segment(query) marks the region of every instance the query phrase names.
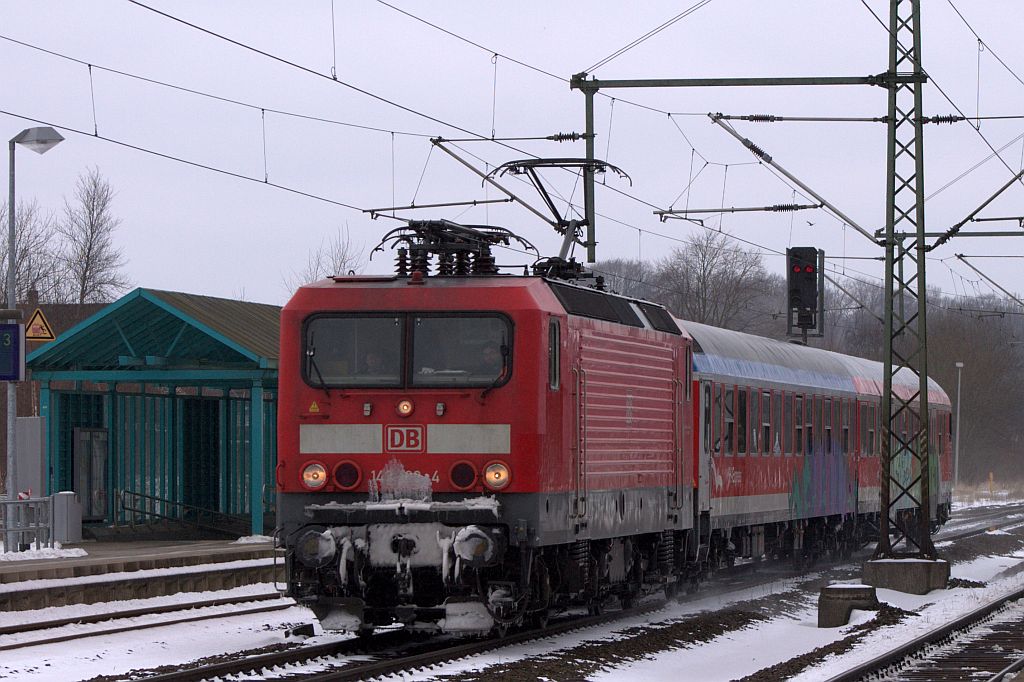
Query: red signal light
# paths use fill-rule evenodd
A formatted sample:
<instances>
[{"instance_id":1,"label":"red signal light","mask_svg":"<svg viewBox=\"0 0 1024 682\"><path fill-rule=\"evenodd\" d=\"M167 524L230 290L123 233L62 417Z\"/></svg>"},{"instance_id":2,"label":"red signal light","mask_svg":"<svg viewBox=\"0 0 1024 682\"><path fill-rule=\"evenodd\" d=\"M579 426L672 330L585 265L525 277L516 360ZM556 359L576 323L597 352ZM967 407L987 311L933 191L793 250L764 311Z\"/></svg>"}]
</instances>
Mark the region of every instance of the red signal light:
<instances>
[{"instance_id":1,"label":"red signal light","mask_svg":"<svg viewBox=\"0 0 1024 682\"><path fill-rule=\"evenodd\" d=\"M804 268L804 272L809 273L813 273L815 268L811 265L806 265Z\"/></svg>"},{"instance_id":2,"label":"red signal light","mask_svg":"<svg viewBox=\"0 0 1024 682\"><path fill-rule=\"evenodd\" d=\"M799 265L794 265L793 268L793 272L795 273L799 273L801 268L800 267Z\"/></svg>"}]
</instances>

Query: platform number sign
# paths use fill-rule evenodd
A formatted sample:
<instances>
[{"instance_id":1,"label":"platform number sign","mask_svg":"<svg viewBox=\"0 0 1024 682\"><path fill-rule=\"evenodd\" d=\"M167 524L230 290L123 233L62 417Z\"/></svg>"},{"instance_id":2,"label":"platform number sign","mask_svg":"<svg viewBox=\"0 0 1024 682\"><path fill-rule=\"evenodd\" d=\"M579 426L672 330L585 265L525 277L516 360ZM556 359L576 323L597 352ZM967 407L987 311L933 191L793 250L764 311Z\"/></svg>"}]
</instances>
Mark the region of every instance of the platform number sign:
<instances>
[{"instance_id":1,"label":"platform number sign","mask_svg":"<svg viewBox=\"0 0 1024 682\"><path fill-rule=\"evenodd\" d=\"M0 325L0 381L20 381L24 379L25 372L24 333L24 327L19 324L5 323Z\"/></svg>"}]
</instances>

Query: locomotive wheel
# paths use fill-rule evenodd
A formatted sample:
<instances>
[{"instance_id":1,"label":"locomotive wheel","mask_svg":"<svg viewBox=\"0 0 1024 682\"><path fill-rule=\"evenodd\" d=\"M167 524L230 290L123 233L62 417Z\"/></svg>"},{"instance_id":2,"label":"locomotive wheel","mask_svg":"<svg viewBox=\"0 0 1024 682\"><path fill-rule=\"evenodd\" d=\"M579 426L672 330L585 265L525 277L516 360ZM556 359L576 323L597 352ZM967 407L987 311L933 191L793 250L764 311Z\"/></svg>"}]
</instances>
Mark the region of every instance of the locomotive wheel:
<instances>
[{"instance_id":1,"label":"locomotive wheel","mask_svg":"<svg viewBox=\"0 0 1024 682\"><path fill-rule=\"evenodd\" d=\"M531 615L531 621L534 627L538 629L546 629L548 625L550 617L550 609L544 608Z\"/></svg>"},{"instance_id":2,"label":"locomotive wheel","mask_svg":"<svg viewBox=\"0 0 1024 682\"><path fill-rule=\"evenodd\" d=\"M594 597L588 604L588 615L595 616L602 615L604 612L604 603L602 598L598 597Z\"/></svg>"}]
</instances>

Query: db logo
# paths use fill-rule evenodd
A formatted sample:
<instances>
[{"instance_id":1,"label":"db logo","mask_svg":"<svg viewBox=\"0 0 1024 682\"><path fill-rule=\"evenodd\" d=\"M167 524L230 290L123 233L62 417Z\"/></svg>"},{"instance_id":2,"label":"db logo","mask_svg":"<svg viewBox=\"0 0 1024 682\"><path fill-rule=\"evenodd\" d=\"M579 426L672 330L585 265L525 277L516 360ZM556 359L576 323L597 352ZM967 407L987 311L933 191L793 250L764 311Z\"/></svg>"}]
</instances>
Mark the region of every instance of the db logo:
<instances>
[{"instance_id":1,"label":"db logo","mask_svg":"<svg viewBox=\"0 0 1024 682\"><path fill-rule=\"evenodd\" d=\"M425 434L423 425L386 425L385 430L385 452L425 452Z\"/></svg>"}]
</instances>

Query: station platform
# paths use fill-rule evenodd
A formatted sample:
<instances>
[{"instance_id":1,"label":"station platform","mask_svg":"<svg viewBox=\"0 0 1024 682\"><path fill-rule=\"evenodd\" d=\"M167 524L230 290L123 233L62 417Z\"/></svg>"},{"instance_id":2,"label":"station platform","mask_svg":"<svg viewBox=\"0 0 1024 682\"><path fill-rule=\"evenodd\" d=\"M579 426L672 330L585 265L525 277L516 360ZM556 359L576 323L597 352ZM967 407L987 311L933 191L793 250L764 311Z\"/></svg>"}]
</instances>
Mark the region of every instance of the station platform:
<instances>
[{"instance_id":1,"label":"station platform","mask_svg":"<svg viewBox=\"0 0 1024 682\"><path fill-rule=\"evenodd\" d=\"M192 541L86 542L64 545L64 549L80 548L86 552L85 556L0 561L0 610L19 610L124 599L153 597L176 593L226 589L249 584L283 581L283 550L275 550L271 542L240 543L229 540L201 540Z\"/></svg>"}]
</instances>

